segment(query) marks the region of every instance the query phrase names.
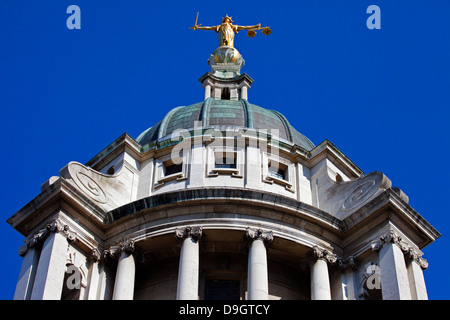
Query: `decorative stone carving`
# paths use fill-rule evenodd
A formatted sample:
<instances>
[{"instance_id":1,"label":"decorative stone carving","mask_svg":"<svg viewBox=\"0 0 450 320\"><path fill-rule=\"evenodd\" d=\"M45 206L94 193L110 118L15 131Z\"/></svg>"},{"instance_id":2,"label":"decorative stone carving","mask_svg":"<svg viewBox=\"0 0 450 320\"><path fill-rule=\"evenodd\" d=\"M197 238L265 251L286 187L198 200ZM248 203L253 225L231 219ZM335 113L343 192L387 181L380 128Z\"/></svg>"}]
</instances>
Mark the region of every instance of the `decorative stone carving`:
<instances>
[{"instance_id":1,"label":"decorative stone carving","mask_svg":"<svg viewBox=\"0 0 450 320\"><path fill-rule=\"evenodd\" d=\"M98 248L95 248L90 252L89 259L94 262L98 262L102 259L103 255L102 254Z\"/></svg>"},{"instance_id":2,"label":"decorative stone carving","mask_svg":"<svg viewBox=\"0 0 450 320\"><path fill-rule=\"evenodd\" d=\"M120 247L121 251L123 251L129 254L133 253L135 250L135 241L133 240L128 240L121 243L120 242Z\"/></svg>"},{"instance_id":3,"label":"decorative stone carving","mask_svg":"<svg viewBox=\"0 0 450 320\"><path fill-rule=\"evenodd\" d=\"M177 239L181 240L187 237L191 238L196 242L200 240L202 236L202 228L201 226L197 226L191 227L192 226L187 226L187 227L175 229L175 235Z\"/></svg>"},{"instance_id":4,"label":"decorative stone carving","mask_svg":"<svg viewBox=\"0 0 450 320\"><path fill-rule=\"evenodd\" d=\"M382 172L373 172L362 177L349 181L341 182L332 181L328 179L329 186L320 197L319 202L321 208L340 219L344 219L373 199L378 194L391 187L391 182Z\"/></svg>"},{"instance_id":5,"label":"decorative stone carving","mask_svg":"<svg viewBox=\"0 0 450 320\"><path fill-rule=\"evenodd\" d=\"M119 258L123 251L124 253L130 254L134 253L135 249L135 240L131 239L127 240L125 240L116 245L111 246L111 247L103 252L103 258L105 259L109 257L115 259Z\"/></svg>"},{"instance_id":6,"label":"decorative stone carving","mask_svg":"<svg viewBox=\"0 0 450 320\"><path fill-rule=\"evenodd\" d=\"M322 259L326 261L330 264L335 264L338 260L338 259L337 255L332 253L329 251L325 249L323 249L317 246L313 246L309 255L310 255L311 258L316 259Z\"/></svg>"},{"instance_id":7,"label":"decorative stone carving","mask_svg":"<svg viewBox=\"0 0 450 320\"><path fill-rule=\"evenodd\" d=\"M94 176L92 170L80 164L75 162L71 162L68 166L68 171L70 176L78 187L82 191L93 200L99 203L105 204L107 201L106 193L94 179Z\"/></svg>"},{"instance_id":8,"label":"decorative stone carving","mask_svg":"<svg viewBox=\"0 0 450 320\"><path fill-rule=\"evenodd\" d=\"M405 254L409 251L410 247L407 242L404 241L394 230L390 229L385 235L380 236L380 238L372 243L372 248L374 251L378 251L386 244L390 243L394 243L400 247Z\"/></svg>"},{"instance_id":9,"label":"decorative stone carving","mask_svg":"<svg viewBox=\"0 0 450 320\"><path fill-rule=\"evenodd\" d=\"M426 270L428 267L428 261L426 259L420 258L418 260L419 264L422 269L422 270Z\"/></svg>"},{"instance_id":10,"label":"decorative stone carving","mask_svg":"<svg viewBox=\"0 0 450 320\"><path fill-rule=\"evenodd\" d=\"M355 269L356 267L356 262L353 256L350 256L344 259L342 258L337 258L337 263L338 267L345 270L345 269L350 268Z\"/></svg>"},{"instance_id":11,"label":"decorative stone carving","mask_svg":"<svg viewBox=\"0 0 450 320\"><path fill-rule=\"evenodd\" d=\"M135 184L138 173L134 167L123 160L123 162L114 164L114 168L118 168L114 174L106 174L95 170L78 162L70 162L59 171L63 183L72 191L80 197L83 202L88 202L100 209L106 212L114 209L130 202L135 195Z\"/></svg>"},{"instance_id":12,"label":"decorative stone carving","mask_svg":"<svg viewBox=\"0 0 450 320\"><path fill-rule=\"evenodd\" d=\"M273 242L274 237L273 236L273 232L271 231L264 231L261 229L256 229L248 227L247 229L246 227L246 233L245 238L248 240L252 241L258 239L263 241L266 246Z\"/></svg>"},{"instance_id":13,"label":"decorative stone carving","mask_svg":"<svg viewBox=\"0 0 450 320\"><path fill-rule=\"evenodd\" d=\"M411 247L410 247L406 255L411 261L413 261L417 262L420 266L422 270L426 270L428 268L428 264L427 260L422 258L420 253L419 253Z\"/></svg>"},{"instance_id":14,"label":"decorative stone carving","mask_svg":"<svg viewBox=\"0 0 450 320\"><path fill-rule=\"evenodd\" d=\"M367 199L369 199L371 195L373 195L377 189L375 187L376 183L375 179L368 179L368 180L361 183L362 184L357 185L355 189L347 196L342 205L342 211L349 211L356 207Z\"/></svg>"},{"instance_id":15,"label":"decorative stone carving","mask_svg":"<svg viewBox=\"0 0 450 320\"><path fill-rule=\"evenodd\" d=\"M372 242L372 251L378 251L385 245L389 243L393 243L400 247L403 253L412 260L415 260L421 267L424 271L428 266L428 261L422 258L422 253L418 251L411 245L401 237L398 233L391 229L385 234L381 236L377 241Z\"/></svg>"},{"instance_id":16,"label":"decorative stone carving","mask_svg":"<svg viewBox=\"0 0 450 320\"><path fill-rule=\"evenodd\" d=\"M65 235L69 243L70 243L76 240L76 233L70 230L69 226L62 223L57 219L50 223L44 228L40 230L29 239L25 241L25 245L19 248L19 256L25 256L29 249L31 249L41 245L49 235L52 232L59 232Z\"/></svg>"}]
</instances>

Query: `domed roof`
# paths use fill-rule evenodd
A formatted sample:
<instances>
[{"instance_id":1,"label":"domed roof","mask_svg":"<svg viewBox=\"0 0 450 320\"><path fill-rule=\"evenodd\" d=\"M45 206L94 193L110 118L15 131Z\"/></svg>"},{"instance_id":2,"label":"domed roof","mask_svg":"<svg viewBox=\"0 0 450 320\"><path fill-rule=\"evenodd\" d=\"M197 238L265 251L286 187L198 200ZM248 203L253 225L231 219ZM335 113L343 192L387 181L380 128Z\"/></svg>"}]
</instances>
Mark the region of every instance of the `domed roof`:
<instances>
[{"instance_id":1,"label":"domed roof","mask_svg":"<svg viewBox=\"0 0 450 320\"><path fill-rule=\"evenodd\" d=\"M266 130L269 135L272 129L278 129L279 137L295 144L309 151L316 146L309 139L292 127L284 116L280 113L276 111L266 109L250 103L246 100L222 100L209 98L202 102L197 103L187 106L177 107L168 112L164 118L152 127L141 133L137 139L137 142L144 146L169 135L177 129L194 129L194 121L201 121L203 127L208 128L213 127L222 130L228 127L261 130Z\"/></svg>"}]
</instances>

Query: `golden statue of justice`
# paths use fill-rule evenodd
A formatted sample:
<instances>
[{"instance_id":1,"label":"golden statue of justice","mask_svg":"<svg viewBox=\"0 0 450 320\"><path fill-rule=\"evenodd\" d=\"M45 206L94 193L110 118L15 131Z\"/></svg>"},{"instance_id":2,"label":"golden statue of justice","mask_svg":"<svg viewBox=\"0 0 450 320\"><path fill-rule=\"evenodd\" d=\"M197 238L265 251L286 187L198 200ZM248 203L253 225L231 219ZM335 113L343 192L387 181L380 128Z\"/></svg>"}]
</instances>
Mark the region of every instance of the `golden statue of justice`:
<instances>
[{"instance_id":1,"label":"golden statue of justice","mask_svg":"<svg viewBox=\"0 0 450 320\"><path fill-rule=\"evenodd\" d=\"M198 18L198 12L194 26L189 29L196 30L212 30L218 33L219 39L219 47L226 46L230 47L234 47L234 39L235 33L237 33L241 30L248 30L247 35L250 37L254 37L257 33L256 31L262 29L262 33L265 35L270 35L271 31L270 27L266 27L262 28L260 23L256 25L248 26L233 25L233 19L227 15L222 20L222 24L215 26L206 26L202 27L201 24L197 24Z\"/></svg>"}]
</instances>

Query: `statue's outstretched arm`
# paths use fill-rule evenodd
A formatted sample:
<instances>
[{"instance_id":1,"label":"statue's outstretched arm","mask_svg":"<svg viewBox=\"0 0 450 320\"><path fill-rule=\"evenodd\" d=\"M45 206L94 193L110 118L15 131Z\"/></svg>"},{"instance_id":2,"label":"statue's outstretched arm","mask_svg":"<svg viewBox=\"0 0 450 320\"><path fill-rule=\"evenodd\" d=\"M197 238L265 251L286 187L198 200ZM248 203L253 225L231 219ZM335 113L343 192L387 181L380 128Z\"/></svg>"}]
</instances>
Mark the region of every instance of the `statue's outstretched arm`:
<instances>
[{"instance_id":1,"label":"statue's outstretched arm","mask_svg":"<svg viewBox=\"0 0 450 320\"><path fill-rule=\"evenodd\" d=\"M212 30L216 31L217 30L217 26L206 26L202 27L198 25L194 26L191 28L194 30Z\"/></svg>"},{"instance_id":2,"label":"statue's outstretched arm","mask_svg":"<svg viewBox=\"0 0 450 320\"><path fill-rule=\"evenodd\" d=\"M236 26L238 30L246 30L255 29L259 29L261 28L261 24L259 22L259 24L252 26Z\"/></svg>"}]
</instances>

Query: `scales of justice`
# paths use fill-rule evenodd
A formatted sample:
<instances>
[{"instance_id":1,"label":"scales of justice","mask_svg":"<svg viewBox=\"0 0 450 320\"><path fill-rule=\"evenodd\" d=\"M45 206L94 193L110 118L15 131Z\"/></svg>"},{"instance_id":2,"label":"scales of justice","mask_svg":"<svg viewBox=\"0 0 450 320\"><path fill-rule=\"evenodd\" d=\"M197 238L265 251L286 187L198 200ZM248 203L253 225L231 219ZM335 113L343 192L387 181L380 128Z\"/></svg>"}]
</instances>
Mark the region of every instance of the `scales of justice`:
<instances>
[{"instance_id":1,"label":"scales of justice","mask_svg":"<svg viewBox=\"0 0 450 320\"><path fill-rule=\"evenodd\" d=\"M197 15L194 26L188 29L199 30L210 30L218 33L219 41L219 46L209 58L208 63L211 67L214 76L224 79L230 79L240 75L240 70L244 63L242 56L234 46L234 40L235 34L242 30L248 30L247 35L252 38L257 35L257 31L262 30L262 35L268 35L272 33L270 27L261 27L260 23L256 25L246 26L234 25L232 18L227 15L222 19L222 23L220 25L212 26L201 26L201 24L197 24L198 20L198 12Z\"/></svg>"}]
</instances>

